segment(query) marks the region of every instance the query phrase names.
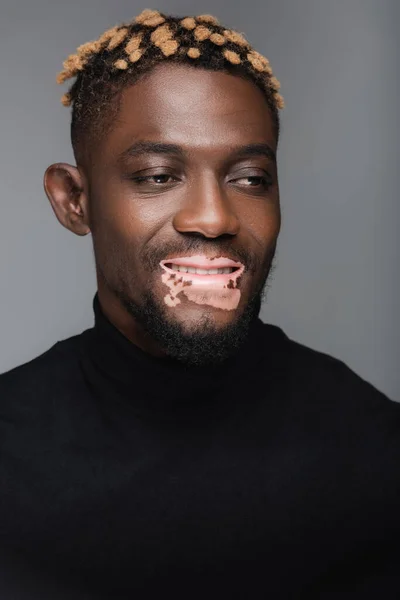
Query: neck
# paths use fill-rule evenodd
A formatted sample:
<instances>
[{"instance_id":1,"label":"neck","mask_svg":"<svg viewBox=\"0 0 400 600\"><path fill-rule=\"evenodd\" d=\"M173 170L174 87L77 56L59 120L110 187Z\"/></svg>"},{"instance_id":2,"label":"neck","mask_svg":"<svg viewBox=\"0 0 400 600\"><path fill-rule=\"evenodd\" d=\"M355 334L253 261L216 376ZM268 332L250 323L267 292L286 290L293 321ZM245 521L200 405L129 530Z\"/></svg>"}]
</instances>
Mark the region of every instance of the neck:
<instances>
[{"instance_id":1,"label":"neck","mask_svg":"<svg viewBox=\"0 0 400 600\"><path fill-rule=\"evenodd\" d=\"M126 338L132 343L143 351L152 356L157 357L162 357L166 356L166 352L162 349L157 341L153 339L137 320L130 314L119 299L107 288L103 285L99 285L97 294L102 313L115 328Z\"/></svg>"},{"instance_id":2,"label":"neck","mask_svg":"<svg viewBox=\"0 0 400 600\"><path fill-rule=\"evenodd\" d=\"M82 337L83 343L80 362L86 381L105 411L116 402L122 403L139 414L160 418L164 420L187 419L209 418L218 411L230 410L235 398L239 401L246 399L247 383L257 375L263 349L262 345L263 323L257 318L251 324L248 336L238 351L222 364L196 367L186 365L170 357L156 357L144 351L133 342L107 318L100 305L98 293L93 300L95 320L94 328L87 330Z\"/></svg>"},{"instance_id":3,"label":"neck","mask_svg":"<svg viewBox=\"0 0 400 600\"><path fill-rule=\"evenodd\" d=\"M192 331L184 328L184 324L166 320L151 296L144 300L143 306L137 307L124 297L119 297L107 289L100 287L97 295L101 311L112 325L130 342L147 354L167 361L176 360L189 366L214 366L230 358L243 344L248 336L252 324L258 317L262 300L258 296L245 307L244 311L235 322L219 325L219 329L211 320L196 328L194 322Z\"/></svg>"}]
</instances>

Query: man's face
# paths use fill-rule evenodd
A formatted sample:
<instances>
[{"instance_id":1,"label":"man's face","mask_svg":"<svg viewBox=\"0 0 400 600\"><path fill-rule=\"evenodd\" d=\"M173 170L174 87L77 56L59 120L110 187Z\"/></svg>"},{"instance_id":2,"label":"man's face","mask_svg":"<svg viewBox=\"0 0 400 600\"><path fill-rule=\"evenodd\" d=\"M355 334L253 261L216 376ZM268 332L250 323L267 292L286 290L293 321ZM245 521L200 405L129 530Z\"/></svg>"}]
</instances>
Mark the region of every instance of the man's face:
<instances>
[{"instance_id":1,"label":"man's face","mask_svg":"<svg viewBox=\"0 0 400 600\"><path fill-rule=\"evenodd\" d=\"M279 195L275 154L277 141L270 112L261 91L251 82L231 75L183 66L167 64L158 67L143 79L124 91L119 112L112 129L94 152L90 171L86 173L90 191L90 214L98 281L100 302L117 301L138 325L158 343L165 353L186 363L202 365L223 360L245 339L249 323L256 313L271 266L280 226ZM172 260L190 256L189 263L210 269L232 260L241 267L240 276L195 274L176 271Z\"/></svg>"}]
</instances>

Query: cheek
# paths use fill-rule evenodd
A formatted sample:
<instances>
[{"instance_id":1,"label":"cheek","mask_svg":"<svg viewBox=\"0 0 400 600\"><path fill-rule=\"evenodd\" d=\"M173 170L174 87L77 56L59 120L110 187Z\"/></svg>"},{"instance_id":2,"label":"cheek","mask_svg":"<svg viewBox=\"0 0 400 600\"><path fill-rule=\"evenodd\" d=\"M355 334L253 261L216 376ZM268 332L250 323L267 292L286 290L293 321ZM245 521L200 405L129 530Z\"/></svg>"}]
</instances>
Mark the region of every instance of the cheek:
<instances>
[{"instance_id":1,"label":"cheek","mask_svg":"<svg viewBox=\"0 0 400 600\"><path fill-rule=\"evenodd\" d=\"M126 205L119 200L118 201L103 203L97 203L97 209L93 215L94 225L92 229L92 234L94 251L97 264L108 278L113 278L117 272L124 272L128 264L130 270L134 264L135 258L138 254L142 243L141 236L141 228L138 220L131 211L126 210Z\"/></svg>"},{"instance_id":2,"label":"cheek","mask_svg":"<svg viewBox=\"0 0 400 600\"><path fill-rule=\"evenodd\" d=\"M94 214L95 227L92 234L96 263L104 278L115 287L129 289L132 296L138 293L141 286L140 282L145 283L147 275L143 272L144 266L142 256L152 239L156 239L158 233L163 223L150 199L145 200L132 197L124 191L119 190L119 193L103 193L101 198L97 198L97 209Z\"/></svg>"},{"instance_id":3,"label":"cheek","mask_svg":"<svg viewBox=\"0 0 400 600\"><path fill-rule=\"evenodd\" d=\"M255 239L259 247L267 251L275 244L280 231L281 223L281 216L279 204L278 202L270 202L272 203L265 204L253 209L250 215L248 215L244 222L245 222L250 236Z\"/></svg>"},{"instance_id":4,"label":"cheek","mask_svg":"<svg viewBox=\"0 0 400 600\"><path fill-rule=\"evenodd\" d=\"M161 226L164 218L163 205L159 199L149 198L141 198L133 194L129 182L109 183L102 188L96 203L98 207L95 217L100 229L107 229L107 235L134 243L147 240L152 237Z\"/></svg>"}]
</instances>

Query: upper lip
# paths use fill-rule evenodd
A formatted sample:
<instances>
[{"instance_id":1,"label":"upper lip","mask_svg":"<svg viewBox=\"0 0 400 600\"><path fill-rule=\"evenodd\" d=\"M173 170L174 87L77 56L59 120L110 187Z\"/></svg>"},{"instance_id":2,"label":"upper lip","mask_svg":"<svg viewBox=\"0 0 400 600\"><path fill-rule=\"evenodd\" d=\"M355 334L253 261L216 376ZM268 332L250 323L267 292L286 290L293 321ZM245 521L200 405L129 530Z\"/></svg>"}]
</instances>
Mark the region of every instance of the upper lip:
<instances>
[{"instance_id":1,"label":"upper lip","mask_svg":"<svg viewBox=\"0 0 400 600\"><path fill-rule=\"evenodd\" d=\"M160 264L163 265L169 263L190 267L208 269L213 268L236 267L240 268L244 266L243 264L223 256L211 258L204 256L197 255L193 256L173 257L161 261Z\"/></svg>"}]
</instances>

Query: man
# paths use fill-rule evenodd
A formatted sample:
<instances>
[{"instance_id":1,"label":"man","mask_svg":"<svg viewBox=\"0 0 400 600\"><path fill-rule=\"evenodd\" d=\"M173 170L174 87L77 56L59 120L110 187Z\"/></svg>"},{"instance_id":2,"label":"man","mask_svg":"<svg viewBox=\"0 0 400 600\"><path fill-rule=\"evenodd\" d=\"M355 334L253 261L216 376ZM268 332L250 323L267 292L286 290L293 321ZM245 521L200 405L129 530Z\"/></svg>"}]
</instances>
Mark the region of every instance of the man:
<instances>
[{"instance_id":1,"label":"man","mask_svg":"<svg viewBox=\"0 0 400 600\"><path fill-rule=\"evenodd\" d=\"M162 591L180 598L399 598L399 512L400 407L335 359L291 341L278 327L262 323L258 316L281 227L276 159L282 99L268 60L255 51L240 34L224 28L211 16L176 18L148 10L129 23L112 29L68 57L58 81L77 78L62 102L72 106L72 139L77 165L53 164L45 174L45 189L59 222L78 236L92 233L98 286L93 302L95 327L53 345L45 354L1 376L1 543L4 586L34 595L54 590L53 597L153 598Z\"/></svg>"}]
</instances>

